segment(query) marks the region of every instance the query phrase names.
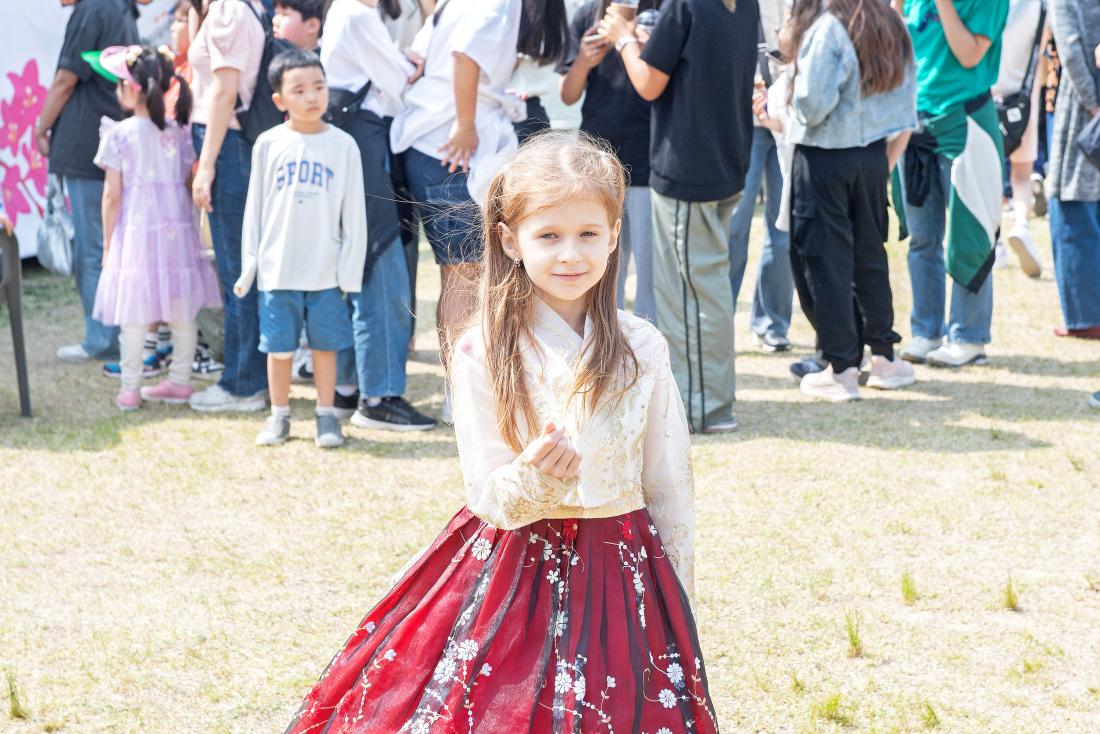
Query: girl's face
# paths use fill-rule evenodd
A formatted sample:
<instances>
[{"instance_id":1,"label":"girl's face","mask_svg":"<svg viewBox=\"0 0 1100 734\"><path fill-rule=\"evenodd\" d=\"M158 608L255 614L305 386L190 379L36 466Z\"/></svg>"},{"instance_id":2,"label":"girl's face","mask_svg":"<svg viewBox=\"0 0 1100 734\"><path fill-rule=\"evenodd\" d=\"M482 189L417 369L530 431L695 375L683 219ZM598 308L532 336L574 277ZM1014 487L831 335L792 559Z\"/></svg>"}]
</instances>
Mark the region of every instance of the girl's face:
<instances>
[{"instance_id":1,"label":"girl's face","mask_svg":"<svg viewBox=\"0 0 1100 734\"><path fill-rule=\"evenodd\" d=\"M524 219L513 230L503 223L498 225L504 252L514 260L519 258L538 295L551 306L565 306L581 299L599 282L606 272L609 258L616 248L622 220L610 224L608 212L599 201L592 199L574 199L546 209Z\"/></svg>"},{"instance_id":2,"label":"girl's face","mask_svg":"<svg viewBox=\"0 0 1100 734\"><path fill-rule=\"evenodd\" d=\"M120 81L116 87L116 96L122 109L126 111L134 111L140 101L140 94L137 88L132 84L126 81Z\"/></svg>"}]
</instances>

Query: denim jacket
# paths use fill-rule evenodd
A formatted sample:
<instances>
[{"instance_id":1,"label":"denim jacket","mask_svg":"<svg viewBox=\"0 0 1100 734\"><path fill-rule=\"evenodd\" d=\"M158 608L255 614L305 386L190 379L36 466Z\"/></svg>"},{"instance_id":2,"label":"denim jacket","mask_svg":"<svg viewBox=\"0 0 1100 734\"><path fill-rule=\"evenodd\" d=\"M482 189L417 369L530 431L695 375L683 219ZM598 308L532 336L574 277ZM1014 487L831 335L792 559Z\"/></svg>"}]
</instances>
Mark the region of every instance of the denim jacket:
<instances>
[{"instance_id":1,"label":"denim jacket","mask_svg":"<svg viewBox=\"0 0 1100 734\"><path fill-rule=\"evenodd\" d=\"M908 66L903 83L893 90L864 97L860 89L860 72L857 54L844 26L833 14L825 12L813 23L804 36L798 55L798 73L795 79L787 139L789 143L829 149L861 147L917 126L915 70L912 64Z\"/></svg>"}]
</instances>

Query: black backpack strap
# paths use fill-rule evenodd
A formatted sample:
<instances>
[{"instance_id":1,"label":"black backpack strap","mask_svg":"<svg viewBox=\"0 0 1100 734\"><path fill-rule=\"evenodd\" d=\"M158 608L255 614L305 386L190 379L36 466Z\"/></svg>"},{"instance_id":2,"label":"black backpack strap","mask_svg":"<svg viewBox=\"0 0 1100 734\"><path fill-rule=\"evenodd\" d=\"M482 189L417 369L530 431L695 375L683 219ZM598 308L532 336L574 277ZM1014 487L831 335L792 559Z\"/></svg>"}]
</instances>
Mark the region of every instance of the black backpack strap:
<instances>
[{"instance_id":1,"label":"black backpack strap","mask_svg":"<svg viewBox=\"0 0 1100 734\"><path fill-rule=\"evenodd\" d=\"M1040 14L1032 51L1022 84L1021 91L1027 90L1029 98L1033 87L1038 59L1041 50L1042 36L1045 25L1046 15L1045 5L1040 5Z\"/></svg>"},{"instance_id":2,"label":"black backpack strap","mask_svg":"<svg viewBox=\"0 0 1100 734\"><path fill-rule=\"evenodd\" d=\"M269 43L273 37L273 27L270 22L266 19L266 15L262 16L258 13L250 0L241 0L260 24L265 36L265 52ZM243 101L238 93L235 110L239 113L244 109Z\"/></svg>"}]
</instances>

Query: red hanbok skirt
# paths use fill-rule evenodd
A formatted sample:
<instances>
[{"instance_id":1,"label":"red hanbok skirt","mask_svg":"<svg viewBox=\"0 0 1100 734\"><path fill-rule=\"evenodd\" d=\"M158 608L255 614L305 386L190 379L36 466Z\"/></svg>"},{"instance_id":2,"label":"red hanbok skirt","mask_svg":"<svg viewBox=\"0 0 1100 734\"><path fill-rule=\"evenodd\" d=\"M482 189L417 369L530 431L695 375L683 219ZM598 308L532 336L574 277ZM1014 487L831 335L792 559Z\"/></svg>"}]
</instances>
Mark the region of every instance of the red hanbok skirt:
<instances>
[{"instance_id":1,"label":"red hanbok skirt","mask_svg":"<svg viewBox=\"0 0 1100 734\"><path fill-rule=\"evenodd\" d=\"M515 531L495 530L463 507L434 542L360 624L308 694L287 733L332 734L450 733L503 734L589 733L708 734L718 729L690 606L646 509L603 519L542 520Z\"/></svg>"}]
</instances>

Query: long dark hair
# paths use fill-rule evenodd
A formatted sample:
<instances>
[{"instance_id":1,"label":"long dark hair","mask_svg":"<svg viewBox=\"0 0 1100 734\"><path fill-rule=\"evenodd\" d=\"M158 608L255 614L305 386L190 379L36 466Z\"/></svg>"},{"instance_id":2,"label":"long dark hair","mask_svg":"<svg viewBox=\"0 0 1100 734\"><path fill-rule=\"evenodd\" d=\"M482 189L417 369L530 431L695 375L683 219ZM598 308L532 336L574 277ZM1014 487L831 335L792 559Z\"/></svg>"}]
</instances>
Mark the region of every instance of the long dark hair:
<instances>
[{"instance_id":1,"label":"long dark hair","mask_svg":"<svg viewBox=\"0 0 1100 734\"><path fill-rule=\"evenodd\" d=\"M150 119L162 131L166 124L165 96L175 78L179 88L179 92L175 107L175 120L181 126L186 125L190 118L192 103L192 96L188 83L174 71L172 58L167 49L159 50L153 47L145 47L133 62L129 62L127 66L133 79L140 91L149 113Z\"/></svg>"},{"instance_id":2,"label":"long dark hair","mask_svg":"<svg viewBox=\"0 0 1100 734\"><path fill-rule=\"evenodd\" d=\"M541 65L557 62L563 55L568 46L569 31L568 20L563 0L523 0L517 52L531 57Z\"/></svg>"},{"instance_id":3,"label":"long dark hair","mask_svg":"<svg viewBox=\"0 0 1100 734\"><path fill-rule=\"evenodd\" d=\"M387 16L391 19L395 20L401 17L403 11L400 0L380 0L378 7L379 11L384 17Z\"/></svg>"},{"instance_id":4,"label":"long dark hair","mask_svg":"<svg viewBox=\"0 0 1100 734\"><path fill-rule=\"evenodd\" d=\"M860 68L861 90L864 96L890 91L903 83L907 69L913 62L913 51L910 36L898 14L883 0L829 0L827 10L822 0L796 0L791 13L791 43L796 55L794 76L798 75L797 51L807 31L823 12L832 13L845 27L856 52Z\"/></svg>"}]
</instances>

